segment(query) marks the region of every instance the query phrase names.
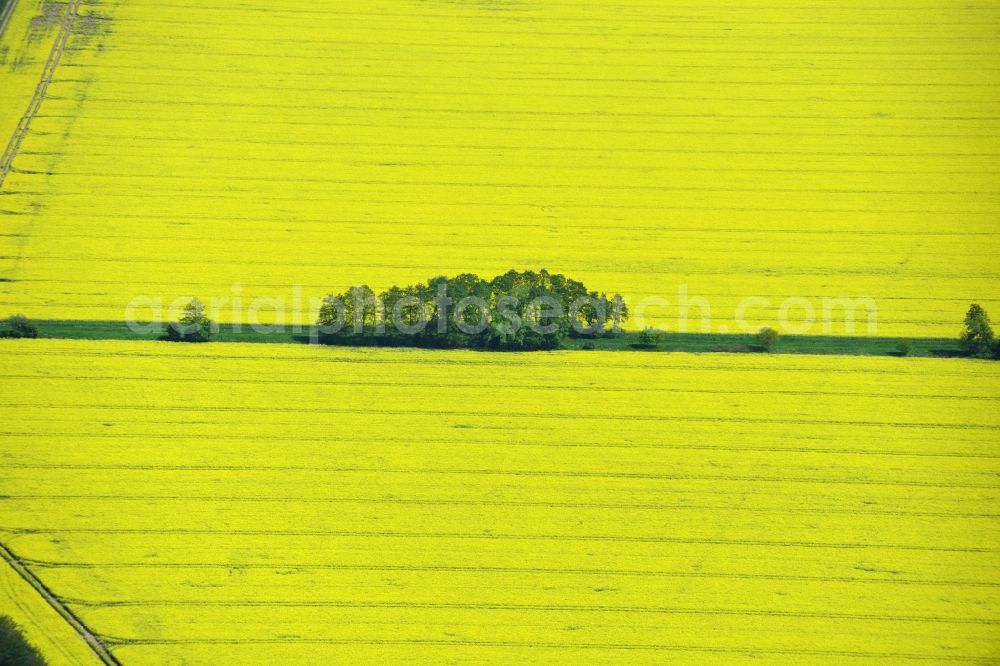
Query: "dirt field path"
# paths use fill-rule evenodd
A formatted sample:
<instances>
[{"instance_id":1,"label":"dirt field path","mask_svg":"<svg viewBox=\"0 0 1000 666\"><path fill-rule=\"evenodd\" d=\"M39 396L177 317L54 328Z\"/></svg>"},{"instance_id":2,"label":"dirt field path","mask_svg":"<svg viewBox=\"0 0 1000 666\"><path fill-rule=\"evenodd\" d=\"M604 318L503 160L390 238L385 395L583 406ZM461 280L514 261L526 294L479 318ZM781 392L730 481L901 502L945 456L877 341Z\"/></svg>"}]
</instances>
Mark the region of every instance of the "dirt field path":
<instances>
[{"instance_id":1,"label":"dirt field path","mask_svg":"<svg viewBox=\"0 0 1000 666\"><path fill-rule=\"evenodd\" d=\"M29 129L32 121L39 110L49 85L70 37L74 23L78 15L81 0L71 0L67 4L66 13L61 24L60 29L44 68L34 94L27 108L9 142L0 160L0 186L1 188L16 156L23 140Z\"/></svg>"},{"instance_id":2,"label":"dirt field path","mask_svg":"<svg viewBox=\"0 0 1000 666\"><path fill-rule=\"evenodd\" d=\"M53 610L57 612L86 643L101 662L108 665L120 665L120 663L91 631L31 572L17 556L4 545L0 543L0 556L20 578L29 584ZM24 604L18 604L25 616L31 617L32 613ZM12 600L17 601L17 594L10 594ZM58 637L52 637L53 642L58 643Z\"/></svg>"}]
</instances>

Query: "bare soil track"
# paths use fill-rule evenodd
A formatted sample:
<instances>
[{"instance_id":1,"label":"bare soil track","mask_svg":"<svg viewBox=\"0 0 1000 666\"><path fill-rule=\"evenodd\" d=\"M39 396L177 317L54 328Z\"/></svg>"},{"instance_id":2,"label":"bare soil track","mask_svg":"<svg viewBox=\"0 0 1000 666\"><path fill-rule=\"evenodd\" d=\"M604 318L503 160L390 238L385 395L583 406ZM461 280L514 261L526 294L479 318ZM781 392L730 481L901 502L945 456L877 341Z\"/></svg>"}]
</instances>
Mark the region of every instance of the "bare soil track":
<instances>
[{"instance_id":1,"label":"bare soil track","mask_svg":"<svg viewBox=\"0 0 1000 666\"><path fill-rule=\"evenodd\" d=\"M17 556L4 545L0 543L0 555L18 574L22 578L31 585L54 610L69 623L72 627L83 639L103 663L109 665L120 666L120 662L110 653L97 636L92 633L73 612L68 609L23 563Z\"/></svg>"},{"instance_id":2,"label":"bare soil track","mask_svg":"<svg viewBox=\"0 0 1000 666\"><path fill-rule=\"evenodd\" d=\"M39 110L53 76L70 37L74 23L78 15L81 0L70 0L67 4L65 15L33 96L6 148L0 160L0 189L11 168L22 142ZM4 16L0 17L0 34L13 10L15 3L11 1Z\"/></svg>"}]
</instances>

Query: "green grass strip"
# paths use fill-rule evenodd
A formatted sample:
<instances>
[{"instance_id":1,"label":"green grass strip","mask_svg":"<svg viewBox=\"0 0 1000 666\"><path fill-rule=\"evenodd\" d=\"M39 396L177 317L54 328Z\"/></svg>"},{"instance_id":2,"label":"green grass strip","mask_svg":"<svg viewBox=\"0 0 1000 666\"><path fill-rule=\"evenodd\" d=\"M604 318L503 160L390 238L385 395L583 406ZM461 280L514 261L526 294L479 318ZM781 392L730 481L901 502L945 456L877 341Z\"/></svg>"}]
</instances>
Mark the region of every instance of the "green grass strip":
<instances>
[{"instance_id":1,"label":"green grass strip","mask_svg":"<svg viewBox=\"0 0 1000 666\"><path fill-rule=\"evenodd\" d=\"M564 341L563 349L572 350L623 351L647 353L659 351L704 353L723 352L760 353L753 335L665 332L655 349L641 349L638 332L626 332L616 337L592 339L569 338ZM901 338L791 335L784 335L770 353L791 354L898 356L897 345ZM146 331L134 332L125 322L64 320L34 320L40 338L98 340L156 340L163 336L165 326L161 324L148 325ZM276 326L270 331L257 331L245 325L241 327L223 323L211 340L216 342L303 344L309 342L309 327ZM926 357L954 357L963 355L955 338L904 338L913 342L909 356Z\"/></svg>"}]
</instances>

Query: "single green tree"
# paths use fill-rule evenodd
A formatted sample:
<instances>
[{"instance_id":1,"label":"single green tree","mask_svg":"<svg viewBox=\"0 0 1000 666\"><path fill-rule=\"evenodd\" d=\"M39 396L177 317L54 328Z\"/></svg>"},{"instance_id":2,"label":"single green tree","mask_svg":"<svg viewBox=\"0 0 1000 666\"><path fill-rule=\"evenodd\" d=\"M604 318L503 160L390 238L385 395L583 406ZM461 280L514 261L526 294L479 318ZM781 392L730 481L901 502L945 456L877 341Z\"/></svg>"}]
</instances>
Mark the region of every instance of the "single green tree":
<instances>
[{"instance_id":1,"label":"single green tree","mask_svg":"<svg viewBox=\"0 0 1000 666\"><path fill-rule=\"evenodd\" d=\"M778 343L779 338L779 334L775 329L768 327L762 327L756 335L756 341L759 347L768 352L772 351Z\"/></svg>"},{"instance_id":2,"label":"single green tree","mask_svg":"<svg viewBox=\"0 0 1000 666\"><path fill-rule=\"evenodd\" d=\"M375 292L366 284L351 286L342 296L345 307L345 315L347 326L344 330L350 334L371 336L375 335L380 315L378 303Z\"/></svg>"},{"instance_id":3,"label":"single green tree","mask_svg":"<svg viewBox=\"0 0 1000 666\"><path fill-rule=\"evenodd\" d=\"M336 296L332 294L325 296L320 307L318 315L317 325L321 328L330 332L335 328L344 326L345 320L345 309L341 300Z\"/></svg>"},{"instance_id":4,"label":"single green tree","mask_svg":"<svg viewBox=\"0 0 1000 666\"><path fill-rule=\"evenodd\" d=\"M896 345L896 350L900 356L904 357L908 356L912 353L913 345L913 340L899 340Z\"/></svg>"},{"instance_id":5,"label":"single green tree","mask_svg":"<svg viewBox=\"0 0 1000 666\"><path fill-rule=\"evenodd\" d=\"M960 347L969 355L976 358L990 358L996 356L996 341L989 317L983 308L977 304L972 304L964 317L965 328L960 337Z\"/></svg>"},{"instance_id":6,"label":"single green tree","mask_svg":"<svg viewBox=\"0 0 1000 666\"><path fill-rule=\"evenodd\" d=\"M167 328L167 339L171 341L186 342L207 342L212 336L213 322L205 315L203 303L197 298L192 298L186 306L178 322L171 322Z\"/></svg>"},{"instance_id":7,"label":"single green tree","mask_svg":"<svg viewBox=\"0 0 1000 666\"><path fill-rule=\"evenodd\" d=\"M472 273L464 273L452 278L441 276L433 278L417 290L417 294L427 305L427 325L421 335L423 342L429 346L440 347L473 347L482 345L486 338L486 330L490 324L493 292L489 282Z\"/></svg>"},{"instance_id":8,"label":"single green tree","mask_svg":"<svg viewBox=\"0 0 1000 666\"><path fill-rule=\"evenodd\" d=\"M381 325L381 314L378 300L373 290L368 285L354 285L340 294L326 296L320 308L317 324L320 330L320 340L329 343L361 342L367 344L374 344Z\"/></svg>"}]
</instances>

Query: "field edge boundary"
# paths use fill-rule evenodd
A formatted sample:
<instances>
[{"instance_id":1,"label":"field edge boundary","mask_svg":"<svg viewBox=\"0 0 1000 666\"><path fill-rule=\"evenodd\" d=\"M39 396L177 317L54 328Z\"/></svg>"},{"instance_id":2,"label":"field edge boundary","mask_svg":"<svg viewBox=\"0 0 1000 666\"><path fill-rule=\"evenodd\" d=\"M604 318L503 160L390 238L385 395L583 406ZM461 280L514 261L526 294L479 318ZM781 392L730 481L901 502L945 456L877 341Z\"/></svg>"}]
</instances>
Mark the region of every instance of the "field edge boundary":
<instances>
[{"instance_id":1,"label":"field edge boundary","mask_svg":"<svg viewBox=\"0 0 1000 666\"><path fill-rule=\"evenodd\" d=\"M660 337L655 345L642 344L641 331L627 330L611 338L568 338L553 352L576 353L591 351L630 353L666 353L794 355L929 358L968 360L970 356L961 349L958 338L795 334L783 335L770 351L760 347L752 333L727 333L660 331ZM166 322L132 322L139 327L134 329L127 321L40 319L30 322L35 326L38 339L140 342L164 341ZM214 325L210 342L189 344L211 344L220 343L286 345L320 344L312 324L270 324L267 331L255 331L251 326L222 323ZM537 351L513 352L462 347L448 348L374 340L367 343L350 340L321 346L341 347L426 349L445 352L462 349L496 354L519 353L541 353Z\"/></svg>"},{"instance_id":2,"label":"field edge boundary","mask_svg":"<svg viewBox=\"0 0 1000 666\"><path fill-rule=\"evenodd\" d=\"M86 625L54 595L42 581L36 577L7 546L0 542L0 557L26 582L39 594L46 603L62 617L87 644L100 660L104 664L108 666L122 666L118 660Z\"/></svg>"},{"instance_id":3,"label":"field edge boundary","mask_svg":"<svg viewBox=\"0 0 1000 666\"><path fill-rule=\"evenodd\" d=\"M0 36L2 36L17 4L19 0L8 0L0 14Z\"/></svg>"}]
</instances>

